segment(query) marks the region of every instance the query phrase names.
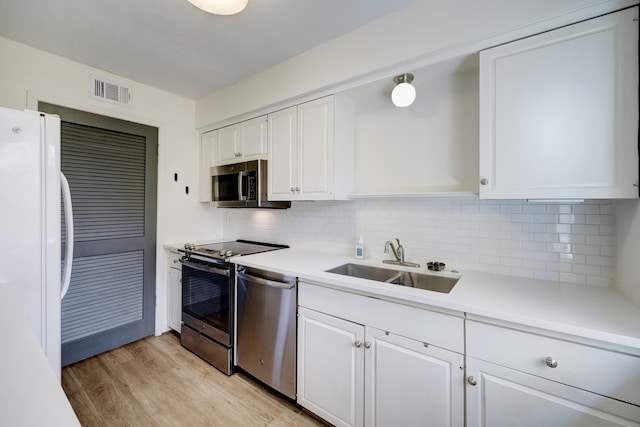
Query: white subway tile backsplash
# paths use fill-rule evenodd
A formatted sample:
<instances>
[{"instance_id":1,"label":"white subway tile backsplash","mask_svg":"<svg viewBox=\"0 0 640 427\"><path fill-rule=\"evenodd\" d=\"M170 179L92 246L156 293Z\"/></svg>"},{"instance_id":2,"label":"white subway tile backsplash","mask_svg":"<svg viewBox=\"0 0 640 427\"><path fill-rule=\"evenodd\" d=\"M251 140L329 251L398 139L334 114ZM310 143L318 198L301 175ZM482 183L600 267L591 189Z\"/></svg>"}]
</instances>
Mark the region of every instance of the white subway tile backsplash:
<instances>
[{"instance_id":1,"label":"white subway tile backsplash","mask_svg":"<svg viewBox=\"0 0 640 427\"><path fill-rule=\"evenodd\" d=\"M559 221L560 223L567 224L584 224L586 220L586 216L584 215L572 214L560 214L559 216L558 214Z\"/></svg>"},{"instance_id":2,"label":"white subway tile backsplash","mask_svg":"<svg viewBox=\"0 0 640 427\"><path fill-rule=\"evenodd\" d=\"M573 213L580 214L597 214L601 213L600 210L600 205L594 204L578 204L573 207Z\"/></svg>"},{"instance_id":3,"label":"white subway tile backsplash","mask_svg":"<svg viewBox=\"0 0 640 427\"><path fill-rule=\"evenodd\" d=\"M443 261L449 268L485 271L522 277L532 277L595 286L612 286L613 280L615 230L613 205L607 201L591 201L581 204L530 204L523 200L488 201L471 198L390 198L327 202L293 202L290 210L226 209L223 231L225 238L243 238L288 244L293 247L352 255L354 245L361 234L365 243L367 259L387 259L390 255L383 253L384 243L397 237L404 244L406 260L423 264L429 261Z\"/></svg>"},{"instance_id":4,"label":"white subway tile backsplash","mask_svg":"<svg viewBox=\"0 0 640 427\"><path fill-rule=\"evenodd\" d=\"M558 222L558 219L559 215L551 214L535 214L533 218L533 222L535 223L542 224L547 224L551 223L554 224Z\"/></svg>"},{"instance_id":5,"label":"white subway tile backsplash","mask_svg":"<svg viewBox=\"0 0 640 427\"><path fill-rule=\"evenodd\" d=\"M601 227L599 227L595 225L589 225L573 224L572 227L572 233L577 234L589 234L594 235L601 234ZM612 233L607 233L610 234Z\"/></svg>"},{"instance_id":6,"label":"white subway tile backsplash","mask_svg":"<svg viewBox=\"0 0 640 427\"><path fill-rule=\"evenodd\" d=\"M587 220L587 224L609 225L613 224L613 216L611 215L603 215L600 214L596 215L587 215L586 222Z\"/></svg>"},{"instance_id":7,"label":"white subway tile backsplash","mask_svg":"<svg viewBox=\"0 0 640 427\"><path fill-rule=\"evenodd\" d=\"M547 213L562 214L570 214L572 211L572 205L553 204L549 204L545 206L545 210Z\"/></svg>"}]
</instances>

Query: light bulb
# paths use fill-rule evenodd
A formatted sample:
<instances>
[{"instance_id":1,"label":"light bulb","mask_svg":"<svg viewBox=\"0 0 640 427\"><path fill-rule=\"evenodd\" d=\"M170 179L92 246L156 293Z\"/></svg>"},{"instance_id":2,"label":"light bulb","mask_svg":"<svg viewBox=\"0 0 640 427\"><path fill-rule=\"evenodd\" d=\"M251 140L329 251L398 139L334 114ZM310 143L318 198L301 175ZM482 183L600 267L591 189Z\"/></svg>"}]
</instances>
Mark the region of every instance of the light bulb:
<instances>
[{"instance_id":1,"label":"light bulb","mask_svg":"<svg viewBox=\"0 0 640 427\"><path fill-rule=\"evenodd\" d=\"M415 87L411 84L406 82L402 82L393 88L391 96L393 102L395 106L400 107L406 107L412 104L416 97L416 91Z\"/></svg>"},{"instance_id":2,"label":"light bulb","mask_svg":"<svg viewBox=\"0 0 640 427\"><path fill-rule=\"evenodd\" d=\"M193 5L209 13L220 15L231 15L239 13L247 6L248 0L187 0Z\"/></svg>"}]
</instances>

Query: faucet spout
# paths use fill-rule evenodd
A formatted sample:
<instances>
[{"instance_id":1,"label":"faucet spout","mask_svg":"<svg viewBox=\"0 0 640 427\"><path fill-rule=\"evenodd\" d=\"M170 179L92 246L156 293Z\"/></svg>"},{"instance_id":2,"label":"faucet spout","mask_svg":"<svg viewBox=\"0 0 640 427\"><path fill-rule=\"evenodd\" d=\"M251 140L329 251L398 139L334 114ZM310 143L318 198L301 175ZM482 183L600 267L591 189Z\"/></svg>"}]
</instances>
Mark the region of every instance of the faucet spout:
<instances>
[{"instance_id":1,"label":"faucet spout","mask_svg":"<svg viewBox=\"0 0 640 427\"><path fill-rule=\"evenodd\" d=\"M384 253L389 253L390 248L394 256L398 262L402 262L400 254L404 255L403 254L402 246L400 244L398 239L396 239L398 242L398 249L397 251L392 241L387 241L385 244Z\"/></svg>"},{"instance_id":2,"label":"faucet spout","mask_svg":"<svg viewBox=\"0 0 640 427\"><path fill-rule=\"evenodd\" d=\"M397 246L397 250L392 241L387 241L385 244L384 253L389 253L390 248L396 260L383 260L383 263L393 264L407 266L416 267L420 267L420 265L415 263L409 262L405 262L404 249L400 242L398 238L396 238Z\"/></svg>"}]
</instances>

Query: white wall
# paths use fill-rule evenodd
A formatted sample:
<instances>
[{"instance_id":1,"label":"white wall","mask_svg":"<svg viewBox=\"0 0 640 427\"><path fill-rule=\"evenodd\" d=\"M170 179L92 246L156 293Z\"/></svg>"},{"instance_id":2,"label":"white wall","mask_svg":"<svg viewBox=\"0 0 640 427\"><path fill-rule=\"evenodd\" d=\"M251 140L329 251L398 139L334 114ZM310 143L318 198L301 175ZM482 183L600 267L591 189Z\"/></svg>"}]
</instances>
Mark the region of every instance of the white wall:
<instances>
[{"instance_id":1,"label":"white wall","mask_svg":"<svg viewBox=\"0 0 640 427\"><path fill-rule=\"evenodd\" d=\"M478 141L479 137L479 79L477 54L464 61L449 61L414 71L415 78L413 83L417 92L416 101L408 108L397 108L390 102L390 93L394 85L390 78L370 83L344 92L353 100L355 108L355 194L408 194L438 192L477 192L479 171Z\"/></svg>"},{"instance_id":2,"label":"white wall","mask_svg":"<svg viewBox=\"0 0 640 427\"><path fill-rule=\"evenodd\" d=\"M199 138L194 126L195 105L193 101L42 51L12 41L5 38L0 38L0 106L17 109L36 108L38 100L112 117L159 127L157 260L156 331L160 333L166 323L166 262L162 244L167 242L216 238L221 235L221 213L217 209L198 202L198 176ZM89 95L90 74L131 86L133 95L130 106L119 106L92 99ZM178 173L179 181L173 182L174 173ZM185 185L190 187L189 195L185 195Z\"/></svg>"},{"instance_id":3,"label":"white wall","mask_svg":"<svg viewBox=\"0 0 640 427\"><path fill-rule=\"evenodd\" d=\"M386 77L413 70L406 68L422 62L433 62L441 55L450 55L452 51L470 53L465 46L475 43L472 47L476 50L587 18L631 4L634 0L452 0L448 1L417 0L404 9L295 57L254 76L197 101L196 108L196 127L200 128L271 106L289 102L294 99L343 84L349 85L356 81Z\"/></svg>"},{"instance_id":4,"label":"white wall","mask_svg":"<svg viewBox=\"0 0 640 427\"><path fill-rule=\"evenodd\" d=\"M615 272L616 286L637 304L640 305L640 200L626 200L616 202L616 257Z\"/></svg>"},{"instance_id":5,"label":"white wall","mask_svg":"<svg viewBox=\"0 0 640 427\"><path fill-rule=\"evenodd\" d=\"M533 2L524 0L453 1L443 2L417 0L407 8L200 100L196 104L196 127L208 127L225 123L324 94L346 91L371 102L371 110L358 106L356 149L359 153L356 173L357 191L364 193L429 191L407 187L412 175L405 176L385 188L385 177L393 175L401 160L384 167L379 158L393 158L379 153L386 148L382 142L398 135L399 139L389 142L400 150L406 150L398 141L415 139L416 122L420 121L419 139L444 134L444 160L449 163L456 150L447 152L446 143L454 143L468 158L461 162L468 167L476 154L466 142L473 138L478 118L470 106L461 106L475 96L475 87L465 86L453 103L436 111L437 119L424 120L402 113L376 110L383 102L379 94L363 94L362 88L404 72L410 72L451 59L468 56L480 49L618 9L636 3L632 0L545 0ZM624 228L618 228L617 236L627 236L616 246L615 204L599 201L577 205L530 205L521 201L491 202L447 198L443 199L367 199L348 202L295 203L289 211L225 211L225 238L249 237L286 243L296 247L310 247L349 253L358 234L362 233L376 257L380 257L384 241L397 236L406 242L408 251L421 264L430 256L446 261L458 267L492 271L519 276L531 276L591 285L608 286L615 284L638 301L640 265L631 255L615 258L622 250L637 255L640 238L637 209L624 206L617 219ZM439 182L435 190L448 191L447 186L474 187L469 178L471 174ZM378 156L362 157L363 150L377 150ZM428 171L423 171L423 182L434 182ZM421 152L409 161L418 162L428 154ZM459 129L451 129L452 118L459 120ZM429 129L429 125L449 125L444 129ZM422 105L423 115L429 109Z\"/></svg>"}]
</instances>

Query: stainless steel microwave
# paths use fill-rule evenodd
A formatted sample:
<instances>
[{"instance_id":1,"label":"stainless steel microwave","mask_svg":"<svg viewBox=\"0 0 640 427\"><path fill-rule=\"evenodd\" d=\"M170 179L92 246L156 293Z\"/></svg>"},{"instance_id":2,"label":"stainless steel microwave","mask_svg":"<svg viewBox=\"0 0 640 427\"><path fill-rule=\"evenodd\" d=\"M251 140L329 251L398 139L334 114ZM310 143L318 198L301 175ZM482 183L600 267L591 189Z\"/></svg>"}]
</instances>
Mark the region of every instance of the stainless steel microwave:
<instances>
[{"instance_id":1,"label":"stainless steel microwave","mask_svg":"<svg viewBox=\"0 0 640 427\"><path fill-rule=\"evenodd\" d=\"M292 205L290 201L268 201L267 196L267 160L255 160L250 161L214 167L210 168L212 184L212 201L216 203L218 207L231 208L288 208Z\"/></svg>"}]
</instances>

